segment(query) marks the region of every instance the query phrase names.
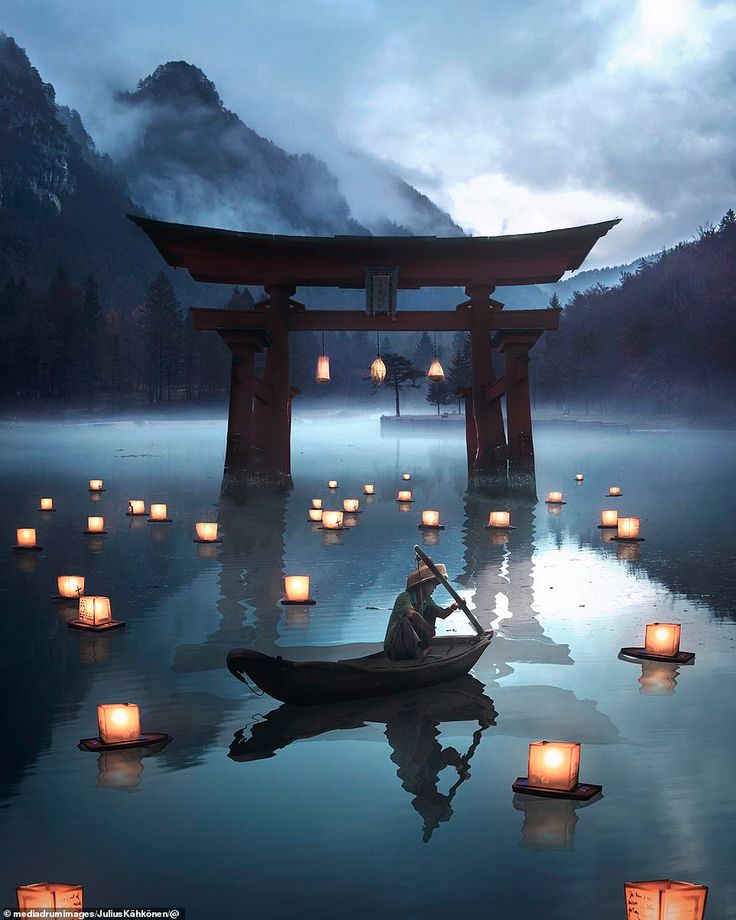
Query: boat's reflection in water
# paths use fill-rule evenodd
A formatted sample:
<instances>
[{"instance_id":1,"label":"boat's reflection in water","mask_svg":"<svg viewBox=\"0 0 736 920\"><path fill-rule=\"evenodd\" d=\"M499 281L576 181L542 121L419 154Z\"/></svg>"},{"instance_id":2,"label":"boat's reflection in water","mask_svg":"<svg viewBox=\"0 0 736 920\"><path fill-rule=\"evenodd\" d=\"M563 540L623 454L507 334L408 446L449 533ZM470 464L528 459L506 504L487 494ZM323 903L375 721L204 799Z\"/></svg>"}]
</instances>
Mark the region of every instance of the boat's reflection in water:
<instances>
[{"instance_id":1,"label":"boat's reflection in water","mask_svg":"<svg viewBox=\"0 0 736 920\"><path fill-rule=\"evenodd\" d=\"M271 757L294 742L319 736L329 732L359 732L370 723L385 723L385 733L402 787L412 796L412 805L423 820L423 841L428 842L435 829L453 815L452 801L461 785L470 777L470 763L485 730L495 724L496 714L492 701L484 692L484 685L474 677L467 676L439 686L385 697L302 707L285 704L267 714L263 720L236 732L228 756L238 762L247 762ZM440 724L454 722L475 722L479 725L468 740L467 750L462 754L452 747L443 747L438 739ZM440 774L447 768L455 770L457 777L446 794L439 791Z\"/></svg>"}]
</instances>

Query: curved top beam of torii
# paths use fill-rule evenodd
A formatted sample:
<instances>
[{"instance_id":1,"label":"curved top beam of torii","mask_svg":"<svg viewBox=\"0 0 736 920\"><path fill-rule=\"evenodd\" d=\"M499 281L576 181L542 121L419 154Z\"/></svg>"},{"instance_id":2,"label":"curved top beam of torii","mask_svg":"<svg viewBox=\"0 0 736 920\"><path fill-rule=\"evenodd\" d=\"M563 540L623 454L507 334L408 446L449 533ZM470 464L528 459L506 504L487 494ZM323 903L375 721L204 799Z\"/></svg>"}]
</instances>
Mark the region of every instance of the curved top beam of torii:
<instances>
[{"instance_id":1,"label":"curved top beam of torii","mask_svg":"<svg viewBox=\"0 0 736 920\"><path fill-rule=\"evenodd\" d=\"M399 237L355 236L314 237L256 234L165 222L129 214L129 218L147 234L169 266L186 268L196 281L244 285L289 284L295 286L317 285L323 287L364 288L366 267L398 266L398 288L414 289L426 286L504 286L558 282L566 271L578 270L594 245L621 219L544 232L488 237Z\"/></svg>"}]
</instances>

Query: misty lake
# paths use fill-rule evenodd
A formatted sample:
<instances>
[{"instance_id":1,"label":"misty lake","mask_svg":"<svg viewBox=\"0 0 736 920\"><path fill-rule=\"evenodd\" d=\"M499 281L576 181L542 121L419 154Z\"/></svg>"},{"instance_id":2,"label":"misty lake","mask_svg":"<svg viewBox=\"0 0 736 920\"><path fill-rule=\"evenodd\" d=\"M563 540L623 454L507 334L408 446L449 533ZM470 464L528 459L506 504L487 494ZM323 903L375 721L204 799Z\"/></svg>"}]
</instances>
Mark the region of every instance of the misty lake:
<instances>
[{"instance_id":1,"label":"misty lake","mask_svg":"<svg viewBox=\"0 0 736 920\"><path fill-rule=\"evenodd\" d=\"M5 547L0 556L2 615L1 907L13 905L15 885L46 879L84 884L86 906L185 908L189 917L342 918L475 916L518 919L622 918L624 881L670 877L709 884L708 920L736 917L736 796L733 789L736 614L736 437L734 433L540 425L536 433L538 501L521 497L498 501L468 490L462 429L444 437L380 437L378 417L295 416L293 435L293 490L276 493L252 487L222 491L225 420L0 424L0 501ZM414 695L294 711L237 683L223 665L229 648L248 645L276 655L309 657L308 647L381 643L391 607L411 568L416 541L447 566L450 579L474 604L477 618L498 633L468 679ZM515 796L510 784L526 772L528 743L543 739L582 741L581 781L603 784L603 798L588 804ZM138 702L144 730L169 732L173 740L164 748L94 754L77 749L79 739L96 735L98 702ZM57 574L84 574L88 593L108 595L126 630L91 635L67 628L73 609L52 603ZM643 644L644 625L655 620L681 622L683 648L697 653L692 667L621 661L619 647ZM329 508L354 495L365 507L353 526L335 538L307 522L310 498L322 497ZM606 506L640 516L645 543L619 545L595 525ZM283 574L310 574L315 607L281 607ZM167 502L172 524L154 524L124 515L130 498ZM20 526L37 526L43 553L13 554L14 531ZM218 520L223 542L213 547L192 543L196 520ZM503 536L483 528L493 507L510 509L516 529ZM446 530L424 535L416 529L422 508L439 508ZM393 499L407 470L416 502L403 511ZM88 514L105 515L106 537L82 535ZM104 478L106 490L95 503L86 490L90 477ZM563 489L567 505L549 508L543 500L550 489ZM53 495L58 512L45 515L35 510L42 495ZM468 632L459 612L443 623L441 630ZM612 483L624 490L615 506L605 494ZM377 495L366 504L362 483L375 482ZM334 496L325 487L329 477L340 481Z\"/></svg>"}]
</instances>

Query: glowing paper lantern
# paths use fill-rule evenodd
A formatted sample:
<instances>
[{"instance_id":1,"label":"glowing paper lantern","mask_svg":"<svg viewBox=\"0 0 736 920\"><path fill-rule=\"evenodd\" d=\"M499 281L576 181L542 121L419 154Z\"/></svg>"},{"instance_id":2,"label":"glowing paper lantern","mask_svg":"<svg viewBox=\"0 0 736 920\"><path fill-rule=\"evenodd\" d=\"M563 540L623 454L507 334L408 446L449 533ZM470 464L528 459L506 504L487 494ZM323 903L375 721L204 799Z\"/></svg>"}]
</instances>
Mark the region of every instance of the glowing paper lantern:
<instances>
[{"instance_id":1,"label":"glowing paper lantern","mask_svg":"<svg viewBox=\"0 0 736 920\"><path fill-rule=\"evenodd\" d=\"M366 495L375 495L375 485L366 483L363 487L363 493Z\"/></svg>"},{"instance_id":2,"label":"glowing paper lantern","mask_svg":"<svg viewBox=\"0 0 736 920\"><path fill-rule=\"evenodd\" d=\"M343 499L343 511L347 513L358 513L360 509L359 508L359 499Z\"/></svg>"},{"instance_id":3,"label":"glowing paper lantern","mask_svg":"<svg viewBox=\"0 0 736 920\"><path fill-rule=\"evenodd\" d=\"M398 490L396 501L401 503L412 502L412 492L409 490Z\"/></svg>"},{"instance_id":4,"label":"glowing paper lantern","mask_svg":"<svg viewBox=\"0 0 736 920\"><path fill-rule=\"evenodd\" d=\"M104 491L104 481L100 479L89 479L89 491L93 492L97 492Z\"/></svg>"},{"instance_id":5,"label":"glowing paper lantern","mask_svg":"<svg viewBox=\"0 0 736 920\"><path fill-rule=\"evenodd\" d=\"M195 525L196 539L200 542L209 542L211 543L218 542L218 524L215 522L196 522Z\"/></svg>"},{"instance_id":6,"label":"glowing paper lantern","mask_svg":"<svg viewBox=\"0 0 736 920\"><path fill-rule=\"evenodd\" d=\"M323 510L322 515L322 526L326 529L334 530L343 529L343 511Z\"/></svg>"},{"instance_id":7,"label":"glowing paper lantern","mask_svg":"<svg viewBox=\"0 0 736 920\"><path fill-rule=\"evenodd\" d=\"M330 368L329 357L323 354L318 357L315 375L315 381L319 384L326 384L330 382Z\"/></svg>"},{"instance_id":8,"label":"glowing paper lantern","mask_svg":"<svg viewBox=\"0 0 736 920\"><path fill-rule=\"evenodd\" d=\"M440 512L437 510L430 509L422 511L421 520L421 527L429 527L438 528L440 525Z\"/></svg>"},{"instance_id":9,"label":"glowing paper lantern","mask_svg":"<svg viewBox=\"0 0 736 920\"><path fill-rule=\"evenodd\" d=\"M581 473L577 473L575 476L575 481L578 482L583 482L584 480L584 475Z\"/></svg>"},{"instance_id":10,"label":"glowing paper lantern","mask_svg":"<svg viewBox=\"0 0 736 920\"><path fill-rule=\"evenodd\" d=\"M53 511L57 510L53 507L53 498L49 497L42 497L40 500L40 506L39 510L44 511Z\"/></svg>"},{"instance_id":11,"label":"glowing paper lantern","mask_svg":"<svg viewBox=\"0 0 736 920\"><path fill-rule=\"evenodd\" d=\"M662 623L655 623L646 625L645 636L645 653L668 657L677 656L679 652L681 629L680 624Z\"/></svg>"},{"instance_id":12,"label":"glowing paper lantern","mask_svg":"<svg viewBox=\"0 0 736 920\"><path fill-rule=\"evenodd\" d=\"M311 501L311 505L313 509L322 509L323 504L323 500L320 498L313 498Z\"/></svg>"},{"instance_id":13,"label":"glowing paper lantern","mask_svg":"<svg viewBox=\"0 0 736 920\"><path fill-rule=\"evenodd\" d=\"M80 623L90 626L101 626L112 621L110 598L102 596L81 596L79 599L79 618Z\"/></svg>"},{"instance_id":14,"label":"glowing paper lantern","mask_svg":"<svg viewBox=\"0 0 736 920\"><path fill-rule=\"evenodd\" d=\"M309 598L310 586L310 580L309 576L300 575L284 576L284 587L285 597L281 602L287 604L311 604L314 602Z\"/></svg>"},{"instance_id":15,"label":"glowing paper lantern","mask_svg":"<svg viewBox=\"0 0 736 920\"><path fill-rule=\"evenodd\" d=\"M402 474L402 480L407 481L411 480L411 474L408 472L406 472Z\"/></svg>"},{"instance_id":16,"label":"glowing paper lantern","mask_svg":"<svg viewBox=\"0 0 736 920\"><path fill-rule=\"evenodd\" d=\"M613 528L618 526L618 511L611 509L601 510L601 523L599 526L602 528Z\"/></svg>"},{"instance_id":17,"label":"glowing paper lantern","mask_svg":"<svg viewBox=\"0 0 736 920\"><path fill-rule=\"evenodd\" d=\"M640 518L636 517L619 517L617 523L617 535L618 539L635 540L639 540Z\"/></svg>"},{"instance_id":18,"label":"glowing paper lantern","mask_svg":"<svg viewBox=\"0 0 736 920\"><path fill-rule=\"evenodd\" d=\"M620 486L611 486L608 490L608 495L612 497L621 497L622 494Z\"/></svg>"},{"instance_id":19,"label":"glowing paper lantern","mask_svg":"<svg viewBox=\"0 0 736 920\"><path fill-rule=\"evenodd\" d=\"M83 576L69 575L57 576L57 585L58 597L63 598L71 598L75 599L84 594L85 580Z\"/></svg>"},{"instance_id":20,"label":"glowing paper lantern","mask_svg":"<svg viewBox=\"0 0 736 920\"><path fill-rule=\"evenodd\" d=\"M19 911L41 910L45 909L53 911L83 911L83 887L78 885L44 882L26 885L20 886L16 889L17 901Z\"/></svg>"},{"instance_id":21,"label":"glowing paper lantern","mask_svg":"<svg viewBox=\"0 0 736 920\"><path fill-rule=\"evenodd\" d=\"M430 366L427 375L428 379L434 382L439 382L444 380L445 374L442 366L439 360L435 357Z\"/></svg>"},{"instance_id":22,"label":"glowing paper lantern","mask_svg":"<svg viewBox=\"0 0 736 920\"><path fill-rule=\"evenodd\" d=\"M103 534L107 532L104 529L104 518L100 516L89 516L87 519L87 528L85 532L87 534Z\"/></svg>"},{"instance_id":23,"label":"glowing paper lantern","mask_svg":"<svg viewBox=\"0 0 736 920\"><path fill-rule=\"evenodd\" d=\"M37 543L37 537L35 528L18 528L16 531L16 544L13 549L26 550L37 550L42 548Z\"/></svg>"},{"instance_id":24,"label":"glowing paper lantern","mask_svg":"<svg viewBox=\"0 0 736 920\"><path fill-rule=\"evenodd\" d=\"M510 513L507 511L491 511L489 515L488 527L491 528L508 529L510 526Z\"/></svg>"},{"instance_id":25,"label":"glowing paper lantern","mask_svg":"<svg viewBox=\"0 0 736 920\"><path fill-rule=\"evenodd\" d=\"M378 385L382 384L386 377L386 365L380 355L377 355L370 367L370 376L373 382Z\"/></svg>"},{"instance_id":26,"label":"glowing paper lantern","mask_svg":"<svg viewBox=\"0 0 736 920\"><path fill-rule=\"evenodd\" d=\"M546 503L551 504L563 504L563 493L560 491L550 491L547 496Z\"/></svg>"},{"instance_id":27,"label":"glowing paper lantern","mask_svg":"<svg viewBox=\"0 0 736 920\"><path fill-rule=\"evenodd\" d=\"M580 759L580 743L575 743L542 741L529 744L528 775L528 786L564 791L572 791L578 784L578 779Z\"/></svg>"},{"instance_id":28,"label":"glowing paper lantern","mask_svg":"<svg viewBox=\"0 0 736 920\"><path fill-rule=\"evenodd\" d=\"M336 480L329 480L327 484L329 489L337 489L338 487L338 481Z\"/></svg>"},{"instance_id":29,"label":"glowing paper lantern","mask_svg":"<svg viewBox=\"0 0 736 920\"><path fill-rule=\"evenodd\" d=\"M148 520L154 522L171 522L167 515L167 504L163 503L153 503L150 507L150 514Z\"/></svg>"},{"instance_id":30,"label":"glowing paper lantern","mask_svg":"<svg viewBox=\"0 0 736 920\"><path fill-rule=\"evenodd\" d=\"M310 508L308 512L309 520L315 522L320 522L323 516L323 512L321 508Z\"/></svg>"},{"instance_id":31,"label":"glowing paper lantern","mask_svg":"<svg viewBox=\"0 0 736 920\"><path fill-rule=\"evenodd\" d=\"M127 514L131 516L141 515L145 515L145 504L144 500L129 500L128 505L128 510Z\"/></svg>"},{"instance_id":32,"label":"glowing paper lantern","mask_svg":"<svg viewBox=\"0 0 736 920\"><path fill-rule=\"evenodd\" d=\"M625 893L627 920L703 920L708 891L707 886L673 880L666 879L625 883Z\"/></svg>"},{"instance_id":33,"label":"glowing paper lantern","mask_svg":"<svg viewBox=\"0 0 736 920\"><path fill-rule=\"evenodd\" d=\"M105 744L117 744L137 741L141 740L140 714L138 705L129 703L121 704L103 704L97 706L99 734L99 740Z\"/></svg>"}]
</instances>

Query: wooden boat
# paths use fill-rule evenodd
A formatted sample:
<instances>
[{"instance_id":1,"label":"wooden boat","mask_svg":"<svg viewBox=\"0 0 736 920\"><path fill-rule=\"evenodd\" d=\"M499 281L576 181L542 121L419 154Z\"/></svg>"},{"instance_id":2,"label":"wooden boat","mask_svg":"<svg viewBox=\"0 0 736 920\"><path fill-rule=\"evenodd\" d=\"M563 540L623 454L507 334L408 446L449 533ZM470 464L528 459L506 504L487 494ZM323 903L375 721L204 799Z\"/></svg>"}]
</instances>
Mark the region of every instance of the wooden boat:
<instances>
[{"instance_id":1,"label":"wooden boat","mask_svg":"<svg viewBox=\"0 0 736 920\"><path fill-rule=\"evenodd\" d=\"M251 649L232 649L227 656L227 667L236 678L247 684L248 678L270 696L281 701L299 706L384 696L436 685L467 674L491 642L493 630L471 637L441 637L433 639L425 657L421 660L393 661L383 651L359 658L333 661L290 661L279 656L273 657Z\"/></svg>"}]
</instances>

